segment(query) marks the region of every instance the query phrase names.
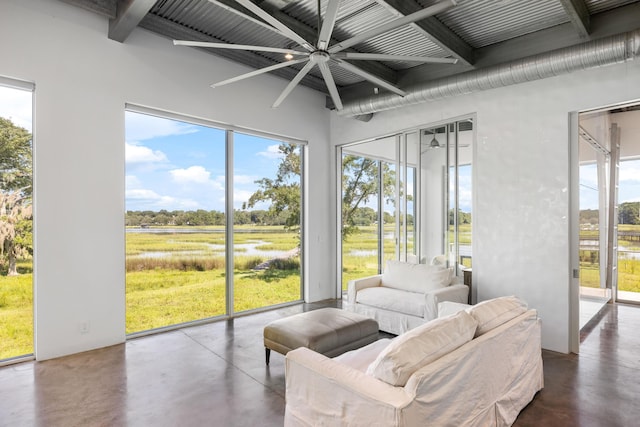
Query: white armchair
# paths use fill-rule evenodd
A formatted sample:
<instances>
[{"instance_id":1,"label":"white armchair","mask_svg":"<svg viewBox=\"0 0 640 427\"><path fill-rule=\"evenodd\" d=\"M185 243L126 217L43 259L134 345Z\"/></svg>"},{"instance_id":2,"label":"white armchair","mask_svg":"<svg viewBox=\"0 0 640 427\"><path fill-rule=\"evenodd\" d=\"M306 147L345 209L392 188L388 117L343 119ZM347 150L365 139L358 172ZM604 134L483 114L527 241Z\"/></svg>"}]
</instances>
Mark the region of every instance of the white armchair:
<instances>
[{"instance_id":1,"label":"white armchair","mask_svg":"<svg viewBox=\"0 0 640 427\"><path fill-rule=\"evenodd\" d=\"M424 323L438 317L438 304L444 301L449 301L463 303L467 302L469 289L466 285L459 283L453 275L453 270L443 266L407 263L396 261L389 261L383 274L352 280L348 283L346 309L372 317L378 321L380 330L399 335Z\"/></svg>"}]
</instances>

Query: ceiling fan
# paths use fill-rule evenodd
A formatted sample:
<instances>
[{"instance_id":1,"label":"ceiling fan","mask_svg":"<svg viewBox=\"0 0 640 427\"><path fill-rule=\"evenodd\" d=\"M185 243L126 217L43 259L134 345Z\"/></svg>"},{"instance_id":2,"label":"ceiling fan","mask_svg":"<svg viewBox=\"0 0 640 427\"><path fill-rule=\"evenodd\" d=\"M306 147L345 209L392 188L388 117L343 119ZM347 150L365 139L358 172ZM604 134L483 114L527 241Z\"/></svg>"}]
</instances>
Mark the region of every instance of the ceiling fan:
<instances>
[{"instance_id":1,"label":"ceiling fan","mask_svg":"<svg viewBox=\"0 0 640 427\"><path fill-rule=\"evenodd\" d=\"M273 47L180 40L174 40L174 45L280 53L285 54L286 61L212 84L211 87L217 87L249 78L278 69L298 64L305 64L283 91L272 106L277 108L314 66L318 66L337 111L344 108L329 66L330 62L400 96L405 96L406 92L394 85L352 64L345 60L394 61L406 61L426 63L456 63L458 59L402 55L344 52L345 49L389 31L442 12L456 5L456 0L445 0L411 14L396 19L343 41L330 46L331 37L337 18L340 0L328 0L327 6L323 21L319 26L317 42L311 43L258 6L250 0L234 0L249 10L279 31L281 35L291 40L303 49L277 48ZM318 16L320 20L320 1L318 0Z\"/></svg>"}]
</instances>

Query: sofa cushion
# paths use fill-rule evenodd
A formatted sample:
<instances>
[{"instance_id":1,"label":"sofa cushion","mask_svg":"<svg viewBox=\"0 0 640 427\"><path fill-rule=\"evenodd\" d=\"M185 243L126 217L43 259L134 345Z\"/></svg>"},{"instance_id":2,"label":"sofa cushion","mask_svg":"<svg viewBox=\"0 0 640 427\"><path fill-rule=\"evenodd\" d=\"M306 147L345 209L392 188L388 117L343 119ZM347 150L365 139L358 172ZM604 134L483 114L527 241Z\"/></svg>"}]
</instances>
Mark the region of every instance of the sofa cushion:
<instances>
[{"instance_id":1,"label":"sofa cushion","mask_svg":"<svg viewBox=\"0 0 640 427\"><path fill-rule=\"evenodd\" d=\"M481 335L500 325L501 325L527 311L527 304L521 300L514 296L506 296L492 299L481 302L467 310L475 318L478 323L478 327L475 334L476 337Z\"/></svg>"},{"instance_id":2,"label":"sofa cushion","mask_svg":"<svg viewBox=\"0 0 640 427\"><path fill-rule=\"evenodd\" d=\"M447 286L451 283L452 276L451 270L445 267L437 265L417 264L408 263L399 261L389 260L381 279L382 286L414 292L424 293Z\"/></svg>"},{"instance_id":3,"label":"sofa cushion","mask_svg":"<svg viewBox=\"0 0 640 427\"><path fill-rule=\"evenodd\" d=\"M430 321L397 337L379 354L374 362L367 368L367 374L371 375L378 379L394 386L404 386L410 377L415 371L463 345L473 339L478 322L467 311L462 311L451 316Z\"/></svg>"},{"instance_id":4,"label":"sofa cushion","mask_svg":"<svg viewBox=\"0 0 640 427\"><path fill-rule=\"evenodd\" d=\"M415 293L397 289L377 286L360 290L356 295L356 302L360 304L401 313L420 317L424 317L425 307L425 299L424 294Z\"/></svg>"},{"instance_id":5,"label":"sofa cushion","mask_svg":"<svg viewBox=\"0 0 640 427\"><path fill-rule=\"evenodd\" d=\"M451 315L463 310L468 310L473 306L468 304L451 301L443 301L438 303L438 310L437 317L443 317Z\"/></svg>"},{"instance_id":6,"label":"sofa cushion","mask_svg":"<svg viewBox=\"0 0 640 427\"><path fill-rule=\"evenodd\" d=\"M388 338L382 338L363 347L346 352L333 358L334 360L351 368L365 373L369 365L375 360L379 353L387 347L392 340Z\"/></svg>"}]
</instances>

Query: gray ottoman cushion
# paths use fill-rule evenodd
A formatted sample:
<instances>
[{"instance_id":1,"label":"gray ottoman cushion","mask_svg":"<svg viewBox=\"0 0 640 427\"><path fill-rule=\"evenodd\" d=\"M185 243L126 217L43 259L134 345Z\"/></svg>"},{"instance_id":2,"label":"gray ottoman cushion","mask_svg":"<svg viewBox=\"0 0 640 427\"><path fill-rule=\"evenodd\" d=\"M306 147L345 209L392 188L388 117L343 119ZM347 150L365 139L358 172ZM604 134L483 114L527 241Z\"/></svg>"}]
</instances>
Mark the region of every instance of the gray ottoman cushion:
<instances>
[{"instance_id":1,"label":"gray ottoman cushion","mask_svg":"<svg viewBox=\"0 0 640 427\"><path fill-rule=\"evenodd\" d=\"M376 320L363 315L335 308L324 308L298 314L271 322L264 329L264 345L267 350L267 365L268 361L269 349L285 354L289 351L299 347L306 347L329 357L334 357L347 351L362 347L378 339L378 324Z\"/></svg>"}]
</instances>

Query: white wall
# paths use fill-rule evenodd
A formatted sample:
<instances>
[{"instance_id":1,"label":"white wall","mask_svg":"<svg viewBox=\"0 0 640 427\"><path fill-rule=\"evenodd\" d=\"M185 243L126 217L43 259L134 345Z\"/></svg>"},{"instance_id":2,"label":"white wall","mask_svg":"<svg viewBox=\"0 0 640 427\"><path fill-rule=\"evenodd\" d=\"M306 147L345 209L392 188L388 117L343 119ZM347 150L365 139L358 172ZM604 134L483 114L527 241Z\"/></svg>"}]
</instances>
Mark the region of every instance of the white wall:
<instances>
[{"instance_id":1,"label":"white wall","mask_svg":"<svg viewBox=\"0 0 640 427\"><path fill-rule=\"evenodd\" d=\"M477 146L474 167L475 187L473 251L473 279L478 301L498 296L513 294L525 299L531 307L538 309L543 323L543 348L567 353L570 348L570 292L577 292L570 279L570 192L573 184L570 180L569 135L569 112L587 109L640 98L640 61L631 62L474 94L378 113L367 123L332 116L331 139L333 144L347 143L394 131L455 118L477 112Z\"/></svg>"},{"instance_id":2,"label":"white wall","mask_svg":"<svg viewBox=\"0 0 640 427\"><path fill-rule=\"evenodd\" d=\"M0 75L36 82L34 139L35 149L35 285L36 357L40 360L118 343L125 340L124 201L124 105L130 103L166 110L302 139L309 141L309 176L307 194L311 194L306 225L308 242L307 297L311 301L335 297L334 277L335 239L329 239L335 229L334 180L326 171L334 159L328 147L328 112L324 107L324 96L305 88L297 88L278 110L269 107L288 82L275 77L264 76L214 90L208 87L214 81L249 71L244 67L190 48L174 47L171 41L137 29L124 44L107 39L108 20L56 0L3 0L0 9L0 38L3 42ZM80 334L79 322L90 322L90 334Z\"/></svg>"}]
</instances>

